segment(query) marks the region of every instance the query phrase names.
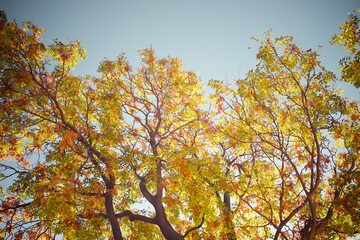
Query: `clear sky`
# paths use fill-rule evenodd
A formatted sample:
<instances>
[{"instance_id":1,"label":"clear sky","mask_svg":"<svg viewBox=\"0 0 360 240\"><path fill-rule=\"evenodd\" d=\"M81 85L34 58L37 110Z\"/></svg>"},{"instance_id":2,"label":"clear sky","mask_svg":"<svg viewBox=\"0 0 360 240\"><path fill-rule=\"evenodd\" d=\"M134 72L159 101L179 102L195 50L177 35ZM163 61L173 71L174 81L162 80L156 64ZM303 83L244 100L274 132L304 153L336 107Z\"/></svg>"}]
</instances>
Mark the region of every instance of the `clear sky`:
<instances>
[{"instance_id":1,"label":"clear sky","mask_svg":"<svg viewBox=\"0 0 360 240\"><path fill-rule=\"evenodd\" d=\"M52 39L57 38L65 43L78 38L87 49L87 59L79 65L75 73L81 75L95 75L99 62L105 58L114 59L118 54L125 52L132 65L136 65L139 61L137 50L152 46L160 57L169 55L181 58L184 62L186 69L198 72L205 84L211 78L232 81L243 76L250 68L254 68L258 43L250 40L250 36L256 36L262 39L269 28L273 28L273 36L286 35L291 35L295 37L295 42L305 48L317 49L319 45L323 46L320 52L325 66L336 72L338 61L343 53L340 47L330 46L329 42L334 33L338 32L339 24L347 19L347 14L355 9L360 8L360 0L234 0L178 0L60 0L0 0L0 8L5 9L9 20L15 19L19 22L29 20L48 31L44 36L45 43L50 43Z\"/></svg>"}]
</instances>

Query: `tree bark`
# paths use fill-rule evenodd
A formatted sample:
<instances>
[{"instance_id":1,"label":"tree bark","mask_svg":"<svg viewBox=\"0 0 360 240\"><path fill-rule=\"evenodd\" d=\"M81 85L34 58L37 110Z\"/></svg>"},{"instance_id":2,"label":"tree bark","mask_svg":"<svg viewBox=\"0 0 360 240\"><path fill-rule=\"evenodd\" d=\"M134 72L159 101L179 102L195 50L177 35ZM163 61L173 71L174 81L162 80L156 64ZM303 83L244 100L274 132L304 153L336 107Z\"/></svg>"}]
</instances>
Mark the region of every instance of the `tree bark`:
<instances>
[{"instance_id":1,"label":"tree bark","mask_svg":"<svg viewBox=\"0 0 360 240\"><path fill-rule=\"evenodd\" d=\"M184 238L183 236L176 232L176 231L170 223L167 218L166 213L165 215L165 210L161 202L162 201L157 201L155 205L154 205L156 213L156 223L159 227L164 237L169 240L183 240Z\"/></svg>"},{"instance_id":2,"label":"tree bark","mask_svg":"<svg viewBox=\"0 0 360 240\"><path fill-rule=\"evenodd\" d=\"M224 198L225 212L224 210L225 217L226 231L227 239L230 240L235 240L237 239L235 231L234 225L231 219L231 203L230 194L227 192L224 193Z\"/></svg>"},{"instance_id":3,"label":"tree bark","mask_svg":"<svg viewBox=\"0 0 360 240\"><path fill-rule=\"evenodd\" d=\"M153 195L151 194L147 188L145 183L145 179L139 175L136 176L140 179L140 189L143 195L149 202L154 207L156 215L154 219L154 222L151 222L159 227L163 235L166 239L173 240L183 240L184 238L183 236L176 232L176 231L170 223L167 218L164 207L162 204L162 191L157 190L157 194ZM161 165L156 166L159 168L160 166ZM158 186L158 188L163 186Z\"/></svg>"},{"instance_id":4,"label":"tree bark","mask_svg":"<svg viewBox=\"0 0 360 240\"><path fill-rule=\"evenodd\" d=\"M114 239L115 240L123 240L123 239L120 227L117 219L115 213L113 205L113 198L112 194L108 192L108 193L105 194L105 203L106 213L108 218L110 222L111 227Z\"/></svg>"}]
</instances>

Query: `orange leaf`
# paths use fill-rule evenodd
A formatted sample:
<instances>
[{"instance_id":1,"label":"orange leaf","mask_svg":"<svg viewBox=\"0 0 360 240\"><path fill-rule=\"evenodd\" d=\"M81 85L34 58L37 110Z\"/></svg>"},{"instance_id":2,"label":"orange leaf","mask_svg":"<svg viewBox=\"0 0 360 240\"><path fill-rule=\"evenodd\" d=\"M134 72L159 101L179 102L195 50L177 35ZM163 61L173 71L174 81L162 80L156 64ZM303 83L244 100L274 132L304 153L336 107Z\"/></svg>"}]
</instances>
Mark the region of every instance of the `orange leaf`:
<instances>
[{"instance_id":1,"label":"orange leaf","mask_svg":"<svg viewBox=\"0 0 360 240\"><path fill-rule=\"evenodd\" d=\"M67 130L64 135L62 140L59 142L59 146L61 150L64 150L77 139L78 134L75 132Z\"/></svg>"}]
</instances>

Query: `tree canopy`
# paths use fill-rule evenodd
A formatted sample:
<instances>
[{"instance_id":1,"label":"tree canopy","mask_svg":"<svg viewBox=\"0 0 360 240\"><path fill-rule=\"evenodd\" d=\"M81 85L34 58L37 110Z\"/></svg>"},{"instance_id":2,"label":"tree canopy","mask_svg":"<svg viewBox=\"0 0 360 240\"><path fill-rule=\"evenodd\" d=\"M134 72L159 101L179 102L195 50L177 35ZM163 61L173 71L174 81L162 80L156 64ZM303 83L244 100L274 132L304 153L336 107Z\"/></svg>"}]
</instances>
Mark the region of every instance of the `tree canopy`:
<instances>
[{"instance_id":1,"label":"tree canopy","mask_svg":"<svg viewBox=\"0 0 360 240\"><path fill-rule=\"evenodd\" d=\"M196 72L183 70L182 60L169 56L158 59L153 48L139 50L140 67L132 67L123 53L114 60L103 60L98 67L99 76L77 76L71 73L80 60L85 58L85 49L78 40L64 44L58 40L49 45L42 44L41 37L44 30L28 22L19 25L14 21L9 22L2 11L0 19L0 178L2 185L0 196L0 237L4 239L53 239L57 236L67 239L269 239L342 239L360 234L360 117L359 102L345 97L337 86L339 81L346 81L359 88L359 20L356 11L340 27L341 32L333 36L332 43L342 45L349 55L340 61L340 79L320 63L318 52L297 46L290 36L273 37L269 31L259 45L256 67L248 72L245 78L230 83L211 79L208 84L212 91L207 91Z\"/></svg>"}]
</instances>

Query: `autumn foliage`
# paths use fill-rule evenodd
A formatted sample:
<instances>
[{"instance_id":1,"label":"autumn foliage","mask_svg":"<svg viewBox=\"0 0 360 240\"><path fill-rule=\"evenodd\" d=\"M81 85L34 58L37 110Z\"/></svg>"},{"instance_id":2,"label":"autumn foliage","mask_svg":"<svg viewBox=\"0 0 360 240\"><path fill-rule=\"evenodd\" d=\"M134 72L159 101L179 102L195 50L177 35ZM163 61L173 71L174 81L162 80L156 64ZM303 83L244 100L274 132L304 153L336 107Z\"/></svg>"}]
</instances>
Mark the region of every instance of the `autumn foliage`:
<instances>
[{"instance_id":1,"label":"autumn foliage","mask_svg":"<svg viewBox=\"0 0 360 240\"><path fill-rule=\"evenodd\" d=\"M1 239L53 239L56 235L66 239L321 239L343 239L360 233L360 168L360 117L359 102L344 97L337 86L338 78L323 66L316 51L302 49L288 36L273 38L269 32L259 44L258 65L243 78L229 83L218 80L209 80L210 94L205 90L199 77L195 72L184 70L180 59L171 57L158 58L152 48L139 51L141 64L136 68L130 65L124 54L113 60L104 60L99 64L100 77L76 76L70 73L80 59L85 59L85 50L77 40L64 45L58 39L46 47L40 40L43 30L28 22L20 26L14 21L8 22L4 13L0 17L0 178L2 185L0 199ZM359 86L359 21L355 12L341 27L341 33L334 36L333 43L343 45L350 55L340 61L341 80Z\"/></svg>"}]
</instances>

